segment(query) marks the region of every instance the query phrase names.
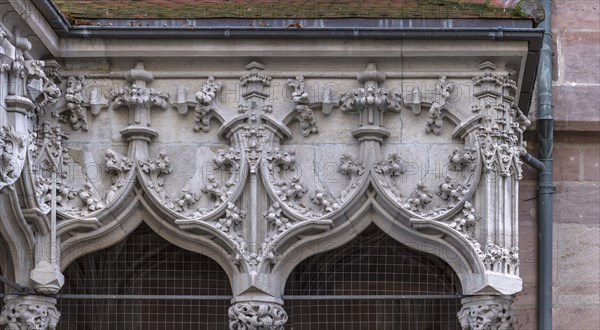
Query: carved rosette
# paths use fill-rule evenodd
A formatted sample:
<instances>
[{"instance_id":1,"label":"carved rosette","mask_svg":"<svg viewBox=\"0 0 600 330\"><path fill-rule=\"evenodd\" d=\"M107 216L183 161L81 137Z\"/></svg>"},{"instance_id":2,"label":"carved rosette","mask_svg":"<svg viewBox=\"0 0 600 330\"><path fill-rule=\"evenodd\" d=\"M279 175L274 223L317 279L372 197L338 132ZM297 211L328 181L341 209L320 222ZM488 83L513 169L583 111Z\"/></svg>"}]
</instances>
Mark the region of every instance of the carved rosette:
<instances>
[{"instance_id":1,"label":"carved rosette","mask_svg":"<svg viewBox=\"0 0 600 330\"><path fill-rule=\"evenodd\" d=\"M249 330L270 329L283 330L288 317L286 312L281 305L273 303L251 302L239 302L232 305L229 309L228 315L230 320L229 327L230 330Z\"/></svg>"},{"instance_id":2,"label":"carved rosette","mask_svg":"<svg viewBox=\"0 0 600 330\"><path fill-rule=\"evenodd\" d=\"M56 329L60 317L60 313L56 308L56 299L54 298L39 296L5 296L5 304L0 315L0 324L4 329L17 330L34 330L52 330Z\"/></svg>"},{"instance_id":3,"label":"carved rosette","mask_svg":"<svg viewBox=\"0 0 600 330\"><path fill-rule=\"evenodd\" d=\"M512 308L513 297L501 296L475 296L462 299L463 306L458 313L458 318L463 330L508 330L513 329L516 322L516 318Z\"/></svg>"}]
</instances>

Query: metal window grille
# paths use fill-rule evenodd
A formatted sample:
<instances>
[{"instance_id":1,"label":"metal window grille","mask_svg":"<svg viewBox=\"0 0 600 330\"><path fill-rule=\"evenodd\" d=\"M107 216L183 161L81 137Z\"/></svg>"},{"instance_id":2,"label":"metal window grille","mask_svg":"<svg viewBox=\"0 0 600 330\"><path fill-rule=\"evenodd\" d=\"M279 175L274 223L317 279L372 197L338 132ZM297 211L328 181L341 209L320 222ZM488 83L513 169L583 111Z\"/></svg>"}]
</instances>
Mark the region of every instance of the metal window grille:
<instances>
[{"instance_id":1,"label":"metal window grille","mask_svg":"<svg viewBox=\"0 0 600 330\"><path fill-rule=\"evenodd\" d=\"M286 328L295 330L306 329L342 329L347 330L364 329L460 329L456 314L460 308L460 283L454 271L442 260L432 255L418 251L396 241L373 224L354 239L342 247L310 257L298 265L290 276L286 285L284 300L289 319Z\"/></svg>"},{"instance_id":2,"label":"metal window grille","mask_svg":"<svg viewBox=\"0 0 600 330\"><path fill-rule=\"evenodd\" d=\"M168 330L191 329L226 329L228 322L227 311L230 305L231 289L228 277L218 263L206 256L182 249L166 241L155 233L146 224L142 224L123 241L111 247L79 258L64 271L65 283L58 300L58 308L62 313L58 329L65 330L130 330L145 329Z\"/></svg>"}]
</instances>

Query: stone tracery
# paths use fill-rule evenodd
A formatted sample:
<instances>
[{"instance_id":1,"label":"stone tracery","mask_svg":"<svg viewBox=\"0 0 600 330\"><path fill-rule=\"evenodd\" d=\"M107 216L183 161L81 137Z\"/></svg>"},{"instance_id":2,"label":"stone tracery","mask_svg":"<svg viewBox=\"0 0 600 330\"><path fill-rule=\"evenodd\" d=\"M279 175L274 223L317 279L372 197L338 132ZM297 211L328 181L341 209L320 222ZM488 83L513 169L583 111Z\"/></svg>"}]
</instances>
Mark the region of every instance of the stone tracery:
<instances>
[{"instance_id":1,"label":"stone tracery","mask_svg":"<svg viewBox=\"0 0 600 330\"><path fill-rule=\"evenodd\" d=\"M102 169L111 175L111 185L103 191L87 179L72 185L56 169L70 162L86 164L68 157L77 151L68 144L65 130L88 131L90 122L86 114L88 107L95 116L106 106L100 89L94 89L95 96L86 101L82 91L83 78L68 77L62 91L43 71L43 63L25 61L17 56L10 65L3 65L10 79L21 82L4 101L16 108L26 117L36 116L46 119L38 129L35 138L31 139L32 130L17 129L15 123L3 122L0 131L0 189L14 185L20 178L33 181L37 203L26 207L41 209L47 229L53 226L47 215L52 209L58 213L54 220L62 224L72 220L62 233L97 229L108 221L104 212L118 207L120 197L131 192L137 182L141 183L142 195L177 230L206 236L230 256L239 277L248 276L247 286L238 294L249 288L278 301L281 293L259 281L257 275L268 277L277 275L271 271L287 248L311 235L327 235L354 212L359 203L384 203L395 216L427 234L433 232L447 234L456 246L464 242L478 259L469 261L475 272L491 272L500 275L518 275L518 254L516 236L509 232L507 241L500 241L491 223L502 220L512 229L516 204L490 177L495 174L503 178L506 187L515 185L521 174L522 133L528 121L514 103L515 83L490 62L479 68L485 72L473 78L475 101L452 135L463 145L440 156L448 165L448 175L434 184L425 180L402 181L408 176L406 164L415 154L382 151L388 138L398 133L387 128L388 115L401 117L406 108L415 108L421 97L403 95L372 63L357 77L362 86L340 91L338 102L323 98L312 103L302 75L289 79L285 85L292 95L291 103L284 106L272 99L270 88L277 80L266 74L264 64L253 62L246 66L248 73L239 78L242 87L239 102L223 104L217 99L225 84L210 75L192 100L187 100L184 89L178 87L174 98L162 87L150 88L145 85L155 81L153 74L140 62L124 76L132 85L111 90L111 109L129 108L129 121L120 133L128 142L126 155L110 148L104 149ZM204 178L202 186L168 184L178 176L186 176L176 164L182 156L173 150L160 150L154 160L149 154L162 131L150 118L150 108L166 109L170 106L183 114L193 108L195 116L192 131L210 133L212 118L220 122L217 134L224 143L205 155L205 161L215 166L215 171ZM351 133L360 147L359 151L343 150L333 158L336 162L335 184L316 176L314 181L298 172L308 155L299 144L288 146L289 140L317 135L328 128L326 120L318 123L314 109L338 109L349 117L358 113L358 123ZM279 303L235 303L230 312L232 329L282 327L288 317ZM437 91L432 100L426 126L434 135L443 136L442 118L446 112L461 112L447 102L453 87L447 77L436 81ZM39 95L17 102L11 95L25 96L26 79L41 80L43 89ZM300 123L300 138L282 121L286 110ZM491 202L501 196L513 207L499 220L495 212L501 207ZM37 165L32 179L20 173L28 159ZM474 329L480 326L475 316L463 316L461 322ZM60 289L60 278L38 278L44 286L51 282L55 291ZM469 295L489 285L504 295L497 283L486 283L470 288ZM58 177L41 175L43 171L58 173ZM495 195L484 194L484 189L500 191ZM518 280L510 277L512 289L519 285ZM465 315L483 313L472 308ZM59 116L53 119L49 110L55 110ZM364 198L367 191L377 197ZM41 225L37 230L47 235ZM486 205L495 205L491 212Z\"/></svg>"}]
</instances>

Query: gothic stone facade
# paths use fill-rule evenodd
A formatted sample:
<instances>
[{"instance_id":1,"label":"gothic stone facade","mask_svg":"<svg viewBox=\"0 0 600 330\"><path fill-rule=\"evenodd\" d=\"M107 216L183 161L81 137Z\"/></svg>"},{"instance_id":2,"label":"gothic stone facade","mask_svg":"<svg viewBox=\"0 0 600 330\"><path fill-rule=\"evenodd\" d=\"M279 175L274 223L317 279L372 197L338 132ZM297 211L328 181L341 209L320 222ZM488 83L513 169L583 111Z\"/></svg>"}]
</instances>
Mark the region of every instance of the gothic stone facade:
<instances>
[{"instance_id":1,"label":"gothic stone facade","mask_svg":"<svg viewBox=\"0 0 600 330\"><path fill-rule=\"evenodd\" d=\"M393 238L441 258L452 267L460 279L465 299L457 316L463 329L508 329L513 327L512 296L520 292L518 237L518 194L524 148L523 133L530 122L517 105L528 53L527 43L514 41L241 40L89 41L65 41L62 57L39 61L33 48L42 46L22 36L27 26L14 30L0 32L1 73L0 116L0 231L9 254L1 259L5 278L33 290L29 295L7 295L0 325L12 328L54 329L61 316L51 295L59 292L65 280L61 272L78 257L113 245L134 230L142 221L168 241L187 250L209 255L220 264L230 279L233 295L229 316L231 329L283 328L287 318L282 297L286 277L300 261L317 252L343 245L373 222Z\"/></svg>"}]
</instances>

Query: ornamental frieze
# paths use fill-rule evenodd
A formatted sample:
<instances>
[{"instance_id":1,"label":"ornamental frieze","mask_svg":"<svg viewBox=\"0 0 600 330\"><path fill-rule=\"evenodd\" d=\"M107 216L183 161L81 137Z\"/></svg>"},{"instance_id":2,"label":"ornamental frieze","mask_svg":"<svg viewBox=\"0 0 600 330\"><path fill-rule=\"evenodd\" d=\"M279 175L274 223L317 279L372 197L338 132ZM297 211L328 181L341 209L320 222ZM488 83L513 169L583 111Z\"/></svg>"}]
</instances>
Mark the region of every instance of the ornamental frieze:
<instances>
[{"instance_id":1,"label":"ornamental frieze","mask_svg":"<svg viewBox=\"0 0 600 330\"><path fill-rule=\"evenodd\" d=\"M195 251L209 251L230 276L235 300L229 311L230 329L282 329L287 320L282 299L284 280L296 264L316 251L321 244L333 242L329 249L348 241L372 222L407 244L411 243L444 259L457 272L465 295L512 295L520 290L516 192L522 173L523 133L530 121L517 105L518 86L505 58L453 69L451 64L430 72L406 72L388 60L366 62L345 71L316 71L302 65L285 71L277 61L244 59L226 70L162 70L154 60L116 61L117 71L107 73L61 70L56 61L27 60L23 54L32 47L25 39L17 38L10 59L2 62L2 78L10 82L0 115L0 190L16 203L17 225L31 241L53 247L47 257L36 251L27 272L34 291L40 294L57 294L65 281L60 270L85 252L80 248L88 244L99 250L123 238L143 220L171 242ZM491 300L481 304L466 301L458 317L464 329L511 328L513 321L509 300ZM34 308L21 300L2 313L0 323L19 328L24 324L50 328L59 315L52 302Z\"/></svg>"}]
</instances>

